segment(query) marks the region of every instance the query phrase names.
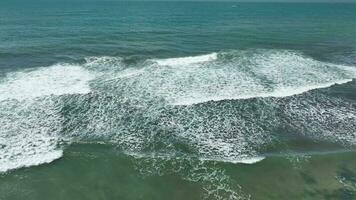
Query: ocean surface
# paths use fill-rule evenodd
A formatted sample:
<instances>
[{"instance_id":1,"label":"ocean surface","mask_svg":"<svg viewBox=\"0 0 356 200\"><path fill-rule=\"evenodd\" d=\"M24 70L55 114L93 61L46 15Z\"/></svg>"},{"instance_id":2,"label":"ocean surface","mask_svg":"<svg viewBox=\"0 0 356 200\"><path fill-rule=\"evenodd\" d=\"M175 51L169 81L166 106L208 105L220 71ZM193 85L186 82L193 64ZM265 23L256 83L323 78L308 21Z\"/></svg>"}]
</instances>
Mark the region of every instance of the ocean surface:
<instances>
[{"instance_id":1,"label":"ocean surface","mask_svg":"<svg viewBox=\"0 0 356 200\"><path fill-rule=\"evenodd\" d=\"M127 200L206 199L210 200L245 199L268 200L356 200L356 4L348 3L247 3L225 2L144 2L64 0L33 1L17 0L0 0L0 200L60 200L64 199L87 200L101 200L114 199Z\"/></svg>"}]
</instances>

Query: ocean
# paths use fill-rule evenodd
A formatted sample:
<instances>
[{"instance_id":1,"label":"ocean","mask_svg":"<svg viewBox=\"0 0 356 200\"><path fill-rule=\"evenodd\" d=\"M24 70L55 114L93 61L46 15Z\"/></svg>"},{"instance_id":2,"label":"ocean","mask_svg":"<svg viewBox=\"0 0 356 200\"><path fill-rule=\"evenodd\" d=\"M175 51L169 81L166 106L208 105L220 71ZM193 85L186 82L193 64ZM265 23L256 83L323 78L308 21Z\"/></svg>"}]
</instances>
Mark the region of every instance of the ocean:
<instances>
[{"instance_id":1,"label":"ocean","mask_svg":"<svg viewBox=\"0 0 356 200\"><path fill-rule=\"evenodd\" d=\"M356 200L356 3L263 3L159 1L49 0L30 1L22 0L1 0L0 5L0 200L44 200L81 199L105 200L109 199L132 200L200 199L313 200Z\"/></svg>"}]
</instances>

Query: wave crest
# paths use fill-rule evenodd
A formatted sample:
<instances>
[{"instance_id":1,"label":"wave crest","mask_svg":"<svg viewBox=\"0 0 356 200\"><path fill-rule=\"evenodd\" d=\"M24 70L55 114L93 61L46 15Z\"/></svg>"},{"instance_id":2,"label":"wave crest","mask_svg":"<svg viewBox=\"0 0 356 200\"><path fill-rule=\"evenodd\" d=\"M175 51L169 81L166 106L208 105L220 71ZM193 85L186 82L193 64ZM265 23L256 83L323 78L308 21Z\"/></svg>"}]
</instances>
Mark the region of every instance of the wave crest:
<instances>
[{"instance_id":1,"label":"wave crest","mask_svg":"<svg viewBox=\"0 0 356 200\"><path fill-rule=\"evenodd\" d=\"M194 57L172 58L160 60L156 60L152 63L143 63L146 65L137 69L132 68L123 70L118 73L110 76L110 81L113 86L112 89L128 93L127 95L137 95L144 94L147 98L148 93L153 98L161 98L173 105L188 105L212 101L218 101L226 99L244 99L260 97L284 97L302 93L313 89L327 87L337 83L345 83L350 81L356 77L356 68L319 61L303 55L297 52L277 50L253 50L248 51L236 51L210 54ZM133 76L122 78L122 74L126 73L130 70ZM140 73L133 73L136 69Z\"/></svg>"},{"instance_id":2,"label":"wave crest","mask_svg":"<svg viewBox=\"0 0 356 200\"><path fill-rule=\"evenodd\" d=\"M208 54L196 56L192 56L175 58L159 59L153 59L152 61L162 66L176 66L189 65L207 62L210 62L216 60L218 55L217 53L210 53L212 54Z\"/></svg>"},{"instance_id":3,"label":"wave crest","mask_svg":"<svg viewBox=\"0 0 356 200\"><path fill-rule=\"evenodd\" d=\"M29 70L9 73L4 80L0 83L0 101L8 99L14 99L21 100L32 99L38 97L52 95L75 94L84 94L90 92L90 88L88 82L94 79L95 75L86 70L82 67L78 65L58 64L49 67L45 67Z\"/></svg>"}]
</instances>

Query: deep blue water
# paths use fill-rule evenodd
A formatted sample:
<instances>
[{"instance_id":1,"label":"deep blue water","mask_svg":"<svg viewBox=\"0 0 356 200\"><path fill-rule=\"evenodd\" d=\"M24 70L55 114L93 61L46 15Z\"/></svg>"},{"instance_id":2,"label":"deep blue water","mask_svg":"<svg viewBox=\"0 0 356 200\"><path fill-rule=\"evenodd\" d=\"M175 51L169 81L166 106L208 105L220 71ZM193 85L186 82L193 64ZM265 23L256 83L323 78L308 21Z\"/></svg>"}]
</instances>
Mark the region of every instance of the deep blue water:
<instances>
[{"instance_id":1,"label":"deep blue water","mask_svg":"<svg viewBox=\"0 0 356 200\"><path fill-rule=\"evenodd\" d=\"M19 1L2 1L0 8L0 42L1 68L45 65L62 61L75 61L88 56L142 56L158 58L185 56L235 49L258 48L296 49L325 59L335 56L354 56L356 40L354 36L356 29L356 8L354 4L267 3L202 2L136 2L114 1Z\"/></svg>"}]
</instances>

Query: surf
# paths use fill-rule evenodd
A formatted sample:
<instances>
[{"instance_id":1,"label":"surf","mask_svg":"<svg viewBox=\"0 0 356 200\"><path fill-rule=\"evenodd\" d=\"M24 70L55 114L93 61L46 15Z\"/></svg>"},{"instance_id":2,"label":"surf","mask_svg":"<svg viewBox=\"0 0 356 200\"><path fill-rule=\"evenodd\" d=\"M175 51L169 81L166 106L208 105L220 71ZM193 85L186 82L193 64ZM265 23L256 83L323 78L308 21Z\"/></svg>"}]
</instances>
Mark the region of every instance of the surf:
<instances>
[{"instance_id":1,"label":"surf","mask_svg":"<svg viewBox=\"0 0 356 200\"><path fill-rule=\"evenodd\" d=\"M8 99L15 99L20 100L33 99L37 97L52 95L75 94L84 94L90 92L90 88L88 84L89 81L94 79L95 75L91 74L89 71L78 65L64 64L58 64L51 66L32 69L28 69L24 71L12 72L8 73L0 85L0 101Z\"/></svg>"},{"instance_id":2,"label":"surf","mask_svg":"<svg viewBox=\"0 0 356 200\"><path fill-rule=\"evenodd\" d=\"M48 163L61 157L65 147L61 143L81 142L85 143L92 141L115 144L124 152L139 153L152 152L192 154L202 159L210 159L220 162L226 162L251 164L264 159L259 157L257 149L273 141L272 132L283 122L277 117L281 115L296 122L291 127L307 127L311 126L305 116L309 116L319 124L308 132L301 132L309 137L344 142L354 136L346 131L355 129L351 124L344 129L335 130L333 123L325 120L319 112L308 113L308 109L297 109L306 106L315 109L316 102L323 102L319 106L329 113L329 117L341 122L343 118L352 121L356 115L345 116L339 112L330 112L334 110L345 110L350 103L340 103L338 99L325 97L318 94L319 89L331 87L335 84L347 84L355 77L356 71L355 67L319 61L295 51L285 50L260 50L238 50L175 58L149 59L135 62L135 65L127 65L123 57L88 57L81 63L65 63L8 73L0 82L0 163L8 163L2 165L1 172L23 167ZM253 112L245 109L253 107ZM162 132L168 133L162 137Z\"/></svg>"},{"instance_id":3,"label":"surf","mask_svg":"<svg viewBox=\"0 0 356 200\"><path fill-rule=\"evenodd\" d=\"M152 98L161 98L173 105L190 105L213 101L267 97L284 97L291 96L307 92L311 90L330 87L335 84L343 84L349 82L356 77L356 68L352 66L348 66L319 61L295 51L285 50L268 50L260 49L258 50L244 50L223 52L201 55L184 57L160 59L151 59L138 65L136 69L132 67L123 70L115 74L111 74L106 79L114 85L125 85L128 95L134 94L149 93ZM131 76L123 76L123 74L128 74Z\"/></svg>"},{"instance_id":4,"label":"surf","mask_svg":"<svg viewBox=\"0 0 356 200\"><path fill-rule=\"evenodd\" d=\"M61 113L61 105L58 99L61 95L78 94L86 94L90 92L89 82L95 78L95 75L78 65L62 64L58 64L51 66L24 70L22 71L10 72L1 80L0 87L0 173L19 168L49 163L63 156L63 151L57 144L65 139L60 136L63 120Z\"/></svg>"}]
</instances>

